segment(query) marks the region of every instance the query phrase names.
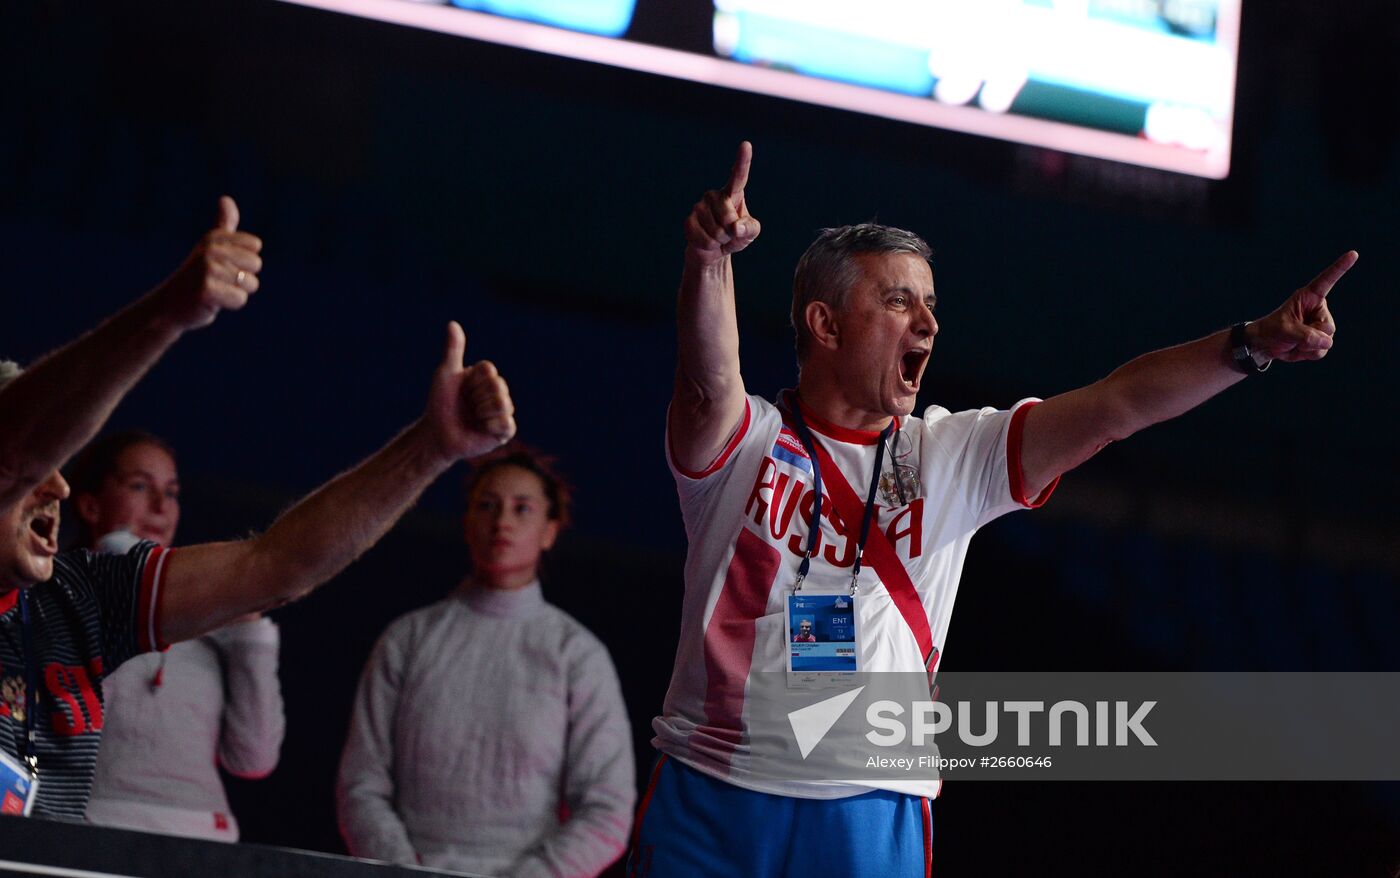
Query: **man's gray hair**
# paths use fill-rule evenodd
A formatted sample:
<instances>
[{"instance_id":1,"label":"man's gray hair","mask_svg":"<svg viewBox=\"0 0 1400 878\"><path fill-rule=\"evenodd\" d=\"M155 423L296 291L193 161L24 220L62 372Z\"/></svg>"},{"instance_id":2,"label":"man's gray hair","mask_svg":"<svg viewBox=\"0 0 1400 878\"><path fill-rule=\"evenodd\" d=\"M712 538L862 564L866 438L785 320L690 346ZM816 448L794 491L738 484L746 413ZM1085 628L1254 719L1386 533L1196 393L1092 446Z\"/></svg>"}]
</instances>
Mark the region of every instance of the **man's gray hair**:
<instances>
[{"instance_id":1,"label":"man's gray hair","mask_svg":"<svg viewBox=\"0 0 1400 878\"><path fill-rule=\"evenodd\" d=\"M796 336L796 346L799 365L806 359L811 341L805 318L807 306L813 302L825 302L838 311L846 309L849 290L860 280L862 269L853 257L863 253L912 253L931 263L931 249L921 237L909 231L873 223L823 229L800 259L795 270L791 313L790 317Z\"/></svg>"},{"instance_id":2,"label":"man's gray hair","mask_svg":"<svg viewBox=\"0 0 1400 878\"><path fill-rule=\"evenodd\" d=\"M11 380L19 375L23 371L17 362L9 360L0 360L0 388L2 388Z\"/></svg>"}]
</instances>

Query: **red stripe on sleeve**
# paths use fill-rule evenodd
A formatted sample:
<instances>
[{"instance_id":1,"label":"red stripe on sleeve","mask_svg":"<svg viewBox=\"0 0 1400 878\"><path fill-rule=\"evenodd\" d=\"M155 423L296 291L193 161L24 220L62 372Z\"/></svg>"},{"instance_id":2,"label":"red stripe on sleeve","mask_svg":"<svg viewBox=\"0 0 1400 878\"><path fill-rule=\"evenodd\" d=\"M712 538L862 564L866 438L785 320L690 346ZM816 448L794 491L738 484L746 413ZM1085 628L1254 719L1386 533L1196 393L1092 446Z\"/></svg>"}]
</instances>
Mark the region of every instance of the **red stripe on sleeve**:
<instances>
[{"instance_id":1,"label":"red stripe on sleeve","mask_svg":"<svg viewBox=\"0 0 1400 878\"><path fill-rule=\"evenodd\" d=\"M164 648L168 646L160 641L158 624L159 594L164 563L170 551L166 548L157 546L148 554L141 575L136 612L137 640L139 651L147 652Z\"/></svg>"},{"instance_id":2,"label":"red stripe on sleeve","mask_svg":"<svg viewBox=\"0 0 1400 878\"><path fill-rule=\"evenodd\" d=\"M744 415L742 421L735 433L714 461L706 469L699 471L690 471L680 465L675 456L670 439L671 434L668 427L667 440L667 452L671 460L672 466L683 475L692 480L700 480L720 470L740 444L748 429L751 421L751 406L746 397Z\"/></svg>"},{"instance_id":3,"label":"red stripe on sleeve","mask_svg":"<svg viewBox=\"0 0 1400 878\"><path fill-rule=\"evenodd\" d=\"M1032 401L1024 404L1013 412L1008 430L1007 449L1007 464L1010 492L1014 501L1026 508L1038 508L1048 500L1059 482L1061 476L1056 476L1040 493L1034 501L1028 500L1025 495L1025 486L1022 465L1022 453L1024 425L1027 413L1039 402Z\"/></svg>"}]
</instances>

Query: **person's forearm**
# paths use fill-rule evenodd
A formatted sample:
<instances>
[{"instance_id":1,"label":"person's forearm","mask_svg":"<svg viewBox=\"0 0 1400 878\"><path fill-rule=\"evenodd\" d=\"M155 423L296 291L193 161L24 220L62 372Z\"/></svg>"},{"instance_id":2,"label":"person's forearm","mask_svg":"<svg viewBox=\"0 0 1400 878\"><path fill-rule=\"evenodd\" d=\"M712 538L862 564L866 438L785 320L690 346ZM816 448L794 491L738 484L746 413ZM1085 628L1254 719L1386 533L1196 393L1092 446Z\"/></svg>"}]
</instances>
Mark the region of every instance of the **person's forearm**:
<instances>
[{"instance_id":1,"label":"person's forearm","mask_svg":"<svg viewBox=\"0 0 1400 878\"><path fill-rule=\"evenodd\" d=\"M389 753L375 749L366 738L363 728L352 726L338 778L336 792L337 818L343 840L351 856L405 864L419 864L419 858L406 826L393 804L393 783L388 765ZM361 717L357 715L351 722L359 721Z\"/></svg>"},{"instance_id":2,"label":"person's forearm","mask_svg":"<svg viewBox=\"0 0 1400 878\"><path fill-rule=\"evenodd\" d=\"M1228 329L1195 341L1139 356L1096 383L1050 398L1026 414L1021 459L1026 496L1036 496L1051 480L1089 459L1110 442L1124 439L1147 427L1183 414L1243 379L1244 375L1234 364ZM1298 289L1270 314L1244 326L1244 341L1252 357L1287 362L1320 360L1332 347L1336 324L1328 305L1328 294L1359 257L1349 250L1305 286Z\"/></svg>"},{"instance_id":3,"label":"person's forearm","mask_svg":"<svg viewBox=\"0 0 1400 878\"><path fill-rule=\"evenodd\" d=\"M420 419L373 456L321 487L280 517L266 533L256 539L254 574L258 588L278 600L298 597L335 575L379 539L417 499L423 490L455 461L438 448L426 424Z\"/></svg>"},{"instance_id":4,"label":"person's forearm","mask_svg":"<svg viewBox=\"0 0 1400 878\"><path fill-rule=\"evenodd\" d=\"M570 813L566 821L510 869L511 878L561 878L565 876L598 874L624 851L635 805L635 767L628 716L616 670L601 644L572 659L567 659L570 669L568 690L569 720L564 790Z\"/></svg>"},{"instance_id":5,"label":"person's forearm","mask_svg":"<svg viewBox=\"0 0 1400 878\"><path fill-rule=\"evenodd\" d=\"M513 878L565 878L569 876L598 874L612 864L625 852L632 815L630 811L590 808L586 813L574 814L539 846L513 865L509 874Z\"/></svg>"},{"instance_id":6,"label":"person's forearm","mask_svg":"<svg viewBox=\"0 0 1400 878\"><path fill-rule=\"evenodd\" d=\"M163 318L153 294L148 294L77 340L43 357L0 391L0 500L0 509L10 508L81 449L98 431L125 394L181 335L181 329Z\"/></svg>"},{"instance_id":7,"label":"person's forearm","mask_svg":"<svg viewBox=\"0 0 1400 878\"><path fill-rule=\"evenodd\" d=\"M338 573L384 534L427 485L459 459L470 459L492 451L515 435L514 407L504 380L488 360L464 366L465 334L456 322L449 322L443 358L435 371L424 416L370 458L327 483L281 516L265 534L247 540L195 546L170 552L152 581L158 639L172 643L212 630L250 612L266 610L302 596Z\"/></svg>"},{"instance_id":8,"label":"person's forearm","mask_svg":"<svg viewBox=\"0 0 1400 878\"><path fill-rule=\"evenodd\" d=\"M240 542L194 546L174 551L168 564L160 614L162 640L172 643L210 631L249 611L267 609L297 599L333 577L378 540L416 500L424 488L454 462L438 445L425 421L417 421L373 456L335 478L285 512L264 535Z\"/></svg>"},{"instance_id":9,"label":"person's forearm","mask_svg":"<svg viewBox=\"0 0 1400 878\"><path fill-rule=\"evenodd\" d=\"M739 425L743 412L743 385L739 366L738 339L731 256L705 259L688 248L678 303L678 361L672 402L668 414L669 445L673 459L683 470L698 471L710 466Z\"/></svg>"},{"instance_id":10,"label":"person's forearm","mask_svg":"<svg viewBox=\"0 0 1400 878\"><path fill-rule=\"evenodd\" d=\"M392 767L395 761L394 726L398 716L404 659L399 647L407 632L396 624L381 637L370 657L357 688L344 749L336 778L335 797L339 826L349 852L354 856L411 864L418 864L418 857L404 821L395 809L395 784Z\"/></svg>"},{"instance_id":11,"label":"person's forearm","mask_svg":"<svg viewBox=\"0 0 1400 878\"><path fill-rule=\"evenodd\" d=\"M220 763L230 773L243 779L258 779L266 776L276 769L285 732L285 715L278 674L278 628L266 618L251 622L226 626L210 635L218 645L224 660L224 704L218 753Z\"/></svg>"},{"instance_id":12,"label":"person's forearm","mask_svg":"<svg viewBox=\"0 0 1400 878\"><path fill-rule=\"evenodd\" d=\"M692 394L696 403L722 398L740 378L739 341L731 256L706 260L688 248L678 300L678 393Z\"/></svg>"},{"instance_id":13,"label":"person's forearm","mask_svg":"<svg viewBox=\"0 0 1400 878\"><path fill-rule=\"evenodd\" d=\"M1110 439L1122 439L1147 427L1178 416L1192 409L1246 377L1233 366L1226 330L1194 341L1142 355L1115 370L1103 381L1118 401Z\"/></svg>"},{"instance_id":14,"label":"person's forearm","mask_svg":"<svg viewBox=\"0 0 1400 878\"><path fill-rule=\"evenodd\" d=\"M365 796L352 803L342 805L340 820L341 833L350 854L354 857L377 860L405 865L420 865L421 861L405 826L388 801Z\"/></svg>"},{"instance_id":15,"label":"person's forearm","mask_svg":"<svg viewBox=\"0 0 1400 878\"><path fill-rule=\"evenodd\" d=\"M1185 413L1245 377L1232 364L1225 331L1201 339L1139 356L1093 384L1053 397L1029 411L1025 422L1021 459L1026 496L1036 497L1054 478L1081 465L1111 442L1122 440L1145 428Z\"/></svg>"}]
</instances>

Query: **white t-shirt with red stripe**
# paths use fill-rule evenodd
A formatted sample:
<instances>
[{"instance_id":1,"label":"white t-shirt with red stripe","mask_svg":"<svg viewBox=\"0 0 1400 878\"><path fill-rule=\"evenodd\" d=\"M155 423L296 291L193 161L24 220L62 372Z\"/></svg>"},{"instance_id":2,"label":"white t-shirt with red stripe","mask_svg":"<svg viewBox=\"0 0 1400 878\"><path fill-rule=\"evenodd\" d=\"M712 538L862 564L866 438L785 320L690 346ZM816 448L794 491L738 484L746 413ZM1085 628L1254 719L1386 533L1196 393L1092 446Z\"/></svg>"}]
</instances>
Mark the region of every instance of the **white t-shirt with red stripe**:
<instances>
[{"instance_id":1,"label":"white t-shirt with red stripe","mask_svg":"<svg viewBox=\"0 0 1400 878\"><path fill-rule=\"evenodd\" d=\"M938 781L858 784L799 780L775 775L770 763L752 761L749 750L750 682L755 673L785 673L788 638L784 610L806 548L814 498L811 462L785 409L749 395L741 427L717 459L703 472L685 471L667 454L677 485L688 542L682 624L674 671L661 716L653 721L655 747L705 774L760 792L811 798L838 798L880 788L929 797L937 796ZM945 638L969 541L979 527L1007 512L1042 505L1056 486L1052 482L1037 498L1026 498L1020 470L1020 446L1025 414L1038 400L1026 399L1007 410L986 408L955 413L929 406L922 418L900 419L881 468L889 487L896 463L916 470L920 487L904 504L879 490L858 584L859 656L863 671L916 671L935 666ZM806 594L848 589L880 434L842 428L823 421L804 406L802 412L816 446L823 488L820 536L803 589ZM796 394L788 391L781 405L795 404Z\"/></svg>"}]
</instances>

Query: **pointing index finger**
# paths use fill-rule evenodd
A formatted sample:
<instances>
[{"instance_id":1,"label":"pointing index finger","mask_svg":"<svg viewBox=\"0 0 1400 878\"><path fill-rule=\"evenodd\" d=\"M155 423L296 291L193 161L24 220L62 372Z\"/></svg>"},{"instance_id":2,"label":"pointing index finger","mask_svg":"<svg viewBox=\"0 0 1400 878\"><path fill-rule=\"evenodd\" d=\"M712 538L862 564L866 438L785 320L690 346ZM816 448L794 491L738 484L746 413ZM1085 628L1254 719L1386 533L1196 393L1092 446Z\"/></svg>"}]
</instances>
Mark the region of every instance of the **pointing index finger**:
<instances>
[{"instance_id":1,"label":"pointing index finger","mask_svg":"<svg viewBox=\"0 0 1400 878\"><path fill-rule=\"evenodd\" d=\"M744 140L740 145L727 183L724 191L729 198L737 202L741 198L748 179L752 156L752 146L750 142Z\"/></svg>"},{"instance_id":2,"label":"pointing index finger","mask_svg":"<svg viewBox=\"0 0 1400 878\"><path fill-rule=\"evenodd\" d=\"M1307 290L1320 298L1325 298L1332 288L1358 260L1359 256L1356 251L1351 250L1341 256L1309 283Z\"/></svg>"}]
</instances>

